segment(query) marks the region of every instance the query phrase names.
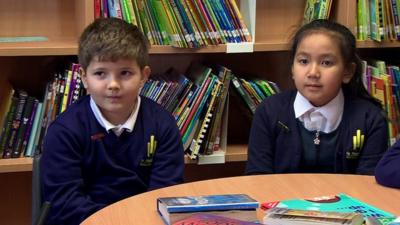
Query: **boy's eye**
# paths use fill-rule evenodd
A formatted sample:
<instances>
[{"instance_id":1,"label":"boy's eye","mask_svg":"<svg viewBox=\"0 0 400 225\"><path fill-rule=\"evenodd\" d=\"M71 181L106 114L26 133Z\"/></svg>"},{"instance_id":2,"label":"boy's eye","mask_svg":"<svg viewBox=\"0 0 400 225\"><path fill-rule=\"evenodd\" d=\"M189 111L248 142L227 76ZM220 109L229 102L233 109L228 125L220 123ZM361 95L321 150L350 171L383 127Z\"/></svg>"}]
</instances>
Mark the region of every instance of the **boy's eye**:
<instances>
[{"instance_id":1,"label":"boy's eye","mask_svg":"<svg viewBox=\"0 0 400 225\"><path fill-rule=\"evenodd\" d=\"M93 75L98 76L104 76L105 73L101 71L97 71L93 73L95 74Z\"/></svg>"},{"instance_id":2,"label":"boy's eye","mask_svg":"<svg viewBox=\"0 0 400 225\"><path fill-rule=\"evenodd\" d=\"M133 73L130 71L122 71L121 74L123 76L131 76Z\"/></svg>"}]
</instances>

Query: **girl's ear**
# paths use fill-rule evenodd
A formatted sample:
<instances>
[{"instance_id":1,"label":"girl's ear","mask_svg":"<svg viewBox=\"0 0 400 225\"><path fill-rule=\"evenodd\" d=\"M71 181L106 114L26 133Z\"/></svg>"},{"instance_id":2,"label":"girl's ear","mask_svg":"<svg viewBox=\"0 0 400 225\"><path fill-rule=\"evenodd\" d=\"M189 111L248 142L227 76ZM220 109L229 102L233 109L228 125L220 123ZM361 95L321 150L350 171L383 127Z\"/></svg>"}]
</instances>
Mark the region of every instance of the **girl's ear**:
<instances>
[{"instance_id":1,"label":"girl's ear","mask_svg":"<svg viewBox=\"0 0 400 225\"><path fill-rule=\"evenodd\" d=\"M349 83L352 78L353 77L356 70L356 65L355 63L351 63L348 67L348 68L345 69L344 74L342 80L342 82L346 84Z\"/></svg>"},{"instance_id":2,"label":"girl's ear","mask_svg":"<svg viewBox=\"0 0 400 225\"><path fill-rule=\"evenodd\" d=\"M294 76L293 73L294 75L293 70L293 65L292 63L291 70L291 76L294 81Z\"/></svg>"},{"instance_id":3,"label":"girl's ear","mask_svg":"<svg viewBox=\"0 0 400 225\"><path fill-rule=\"evenodd\" d=\"M82 81L84 88L87 89L87 78L85 70L81 67L80 66L79 71Z\"/></svg>"}]
</instances>

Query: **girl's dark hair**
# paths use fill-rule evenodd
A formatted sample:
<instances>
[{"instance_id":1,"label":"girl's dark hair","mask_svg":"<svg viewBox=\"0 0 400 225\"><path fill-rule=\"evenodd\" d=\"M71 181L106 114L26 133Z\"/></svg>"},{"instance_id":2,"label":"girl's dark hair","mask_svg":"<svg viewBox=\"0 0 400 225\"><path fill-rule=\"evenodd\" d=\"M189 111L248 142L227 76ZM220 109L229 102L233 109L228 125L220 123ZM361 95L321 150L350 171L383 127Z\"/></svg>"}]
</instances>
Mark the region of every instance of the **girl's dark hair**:
<instances>
[{"instance_id":1,"label":"girl's dark hair","mask_svg":"<svg viewBox=\"0 0 400 225\"><path fill-rule=\"evenodd\" d=\"M344 92L349 93L354 96L361 97L370 101L380 107L382 107L381 103L376 99L371 96L365 88L362 82L362 66L361 61L357 53L356 44L356 40L354 36L348 28L338 23L324 19L318 19L304 25L297 31L292 39L291 52L291 63L293 64L294 59L299 43L307 36L311 34L319 33L323 33L328 35L337 40L340 50L342 57L346 67L350 68L352 62L356 64L356 69L354 74L349 83L346 84L342 83L342 87Z\"/></svg>"}]
</instances>

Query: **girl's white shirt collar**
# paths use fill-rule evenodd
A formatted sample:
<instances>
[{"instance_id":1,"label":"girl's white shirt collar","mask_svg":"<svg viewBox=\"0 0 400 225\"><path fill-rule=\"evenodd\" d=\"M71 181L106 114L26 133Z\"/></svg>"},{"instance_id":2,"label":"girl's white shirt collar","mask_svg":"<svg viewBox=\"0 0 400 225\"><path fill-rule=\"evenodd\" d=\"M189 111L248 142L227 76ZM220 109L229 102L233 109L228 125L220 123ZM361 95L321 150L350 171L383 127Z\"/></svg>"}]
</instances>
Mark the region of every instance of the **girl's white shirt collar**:
<instances>
[{"instance_id":1,"label":"girl's white shirt collar","mask_svg":"<svg viewBox=\"0 0 400 225\"><path fill-rule=\"evenodd\" d=\"M336 97L326 104L320 107L316 107L311 104L300 92L297 92L295 100L293 106L294 106L295 116L297 118L301 121L307 130L314 131L321 131L325 133L329 133L335 130L339 125L341 121L343 113L344 105L344 96L341 88Z\"/></svg>"}]
</instances>

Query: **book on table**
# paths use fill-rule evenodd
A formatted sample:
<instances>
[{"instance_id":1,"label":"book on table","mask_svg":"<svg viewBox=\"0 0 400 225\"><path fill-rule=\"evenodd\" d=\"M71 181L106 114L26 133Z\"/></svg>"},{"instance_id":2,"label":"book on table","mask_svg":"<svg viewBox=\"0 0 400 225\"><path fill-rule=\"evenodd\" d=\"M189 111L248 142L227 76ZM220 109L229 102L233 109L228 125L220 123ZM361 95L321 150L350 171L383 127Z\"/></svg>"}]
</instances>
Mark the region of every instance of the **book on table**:
<instances>
[{"instance_id":1,"label":"book on table","mask_svg":"<svg viewBox=\"0 0 400 225\"><path fill-rule=\"evenodd\" d=\"M380 221L385 225L384 221L392 221L397 217L391 213L378 208L360 200L350 196L343 193L339 193L341 194L330 196L323 196L305 199L297 198L299 199L292 199L270 202L262 203L261 206L262 209L267 210L275 207L282 208L292 209L297 210L314 210L324 212L329 212L350 213L348 212L361 213L364 218L367 222L369 217L371 221L373 220Z\"/></svg>"},{"instance_id":2,"label":"book on table","mask_svg":"<svg viewBox=\"0 0 400 225\"><path fill-rule=\"evenodd\" d=\"M263 224L270 225L278 225L282 224L289 225L311 225L315 224L324 225L334 225L338 224L353 225L359 225L363 224L364 220L362 214L358 213L350 212L345 213L343 212L325 212L314 210L304 210L292 209L276 207L269 209L263 219Z\"/></svg>"},{"instance_id":3,"label":"book on table","mask_svg":"<svg viewBox=\"0 0 400 225\"><path fill-rule=\"evenodd\" d=\"M157 199L157 209L164 221L168 224L172 224L189 216L200 212L203 213L209 213L213 214L246 221L256 221L257 219L256 210L260 204L257 201L245 194L230 194L226 195L215 195L193 196L169 197L161 197Z\"/></svg>"},{"instance_id":4,"label":"book on table","mask_svg":"<svg viewBox=\"0 0 400 225\"><path fill-rule=\"evenodd\" d=\"M175 222L173 225L212 225L210 224L219 225L257 225L261 224L257 222L252 222L240 220L213 214L199 213L197 214L193 214L188 217L181 220Z\"/></svg>"}]
</instances>

